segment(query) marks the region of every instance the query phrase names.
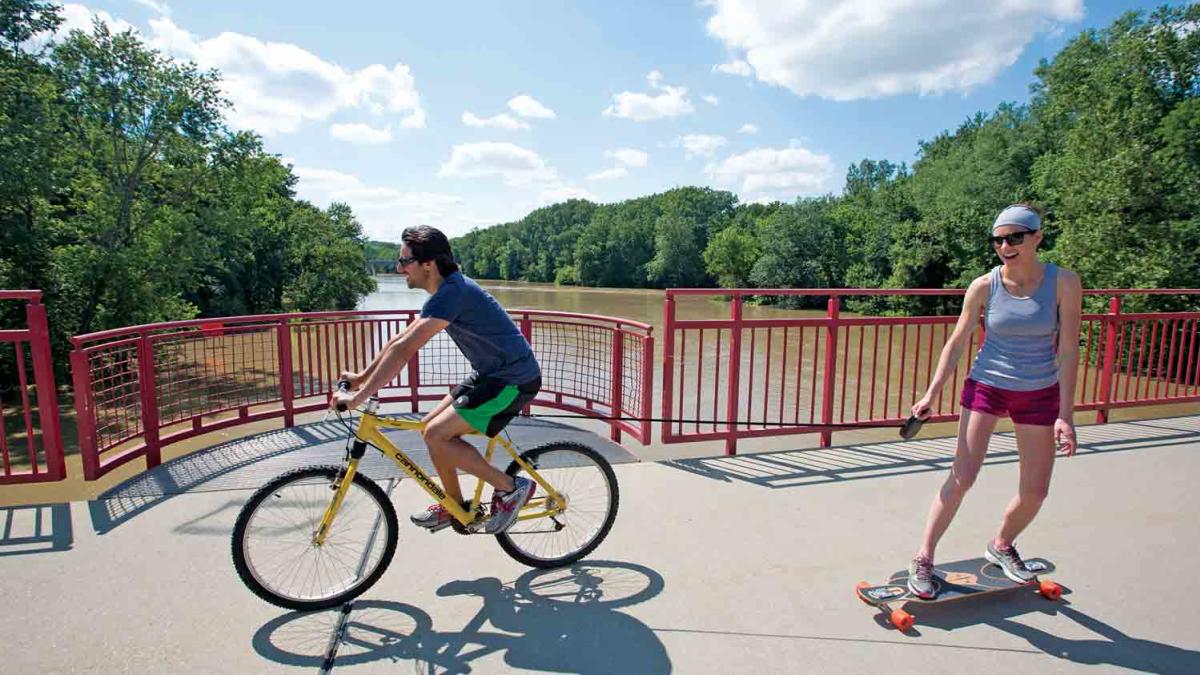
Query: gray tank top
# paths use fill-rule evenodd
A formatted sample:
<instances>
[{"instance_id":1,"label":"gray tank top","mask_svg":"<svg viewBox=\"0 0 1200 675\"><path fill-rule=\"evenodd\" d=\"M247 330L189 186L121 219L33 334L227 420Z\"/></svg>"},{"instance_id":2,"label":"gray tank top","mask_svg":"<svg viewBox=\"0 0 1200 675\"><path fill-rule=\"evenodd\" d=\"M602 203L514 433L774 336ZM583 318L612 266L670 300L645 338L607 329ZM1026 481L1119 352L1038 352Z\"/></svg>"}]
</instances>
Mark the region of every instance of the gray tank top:
<instances>
[{"instance_id":1,"label":"gray tank top","mask_svg":"<svg viewBox=\"0 0 1200 675\"><path fill-rule=\"evenodd\" d=\"M999 266L992 270L989 296L985 311L985 338L968 376L977 382L1012 391L1030 391L1048 387L1058 382L1058 370L1055 351L1055 339L1058 327L1057 294L1057 266L1047 263L1043 282L1030 297L1013 297L1004 287Z\"/></svg>"}]
</instances>

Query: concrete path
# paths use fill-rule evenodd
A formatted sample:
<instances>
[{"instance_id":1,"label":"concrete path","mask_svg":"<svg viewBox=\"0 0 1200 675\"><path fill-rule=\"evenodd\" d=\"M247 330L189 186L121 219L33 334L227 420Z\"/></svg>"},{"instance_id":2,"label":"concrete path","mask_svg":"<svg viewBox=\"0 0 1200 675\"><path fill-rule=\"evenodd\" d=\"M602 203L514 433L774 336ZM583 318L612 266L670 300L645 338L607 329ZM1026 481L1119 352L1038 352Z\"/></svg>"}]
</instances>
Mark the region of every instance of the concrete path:
<instances>
[{"instance_id":1,"label":"concrete path","mask_svg":"<svg viewBox=\"0 0 1200 675\"><path fill-rule=\"evenodd\" d=\"M904 565L917 543L929 499L944 478L954 447L950 438L641 464L595 435L589 440L617 460L622 504L613 532L590 559L570 569L535 571L513 562L488 536L431 535L403 524L397 556L380 583L354 603L351 612L292 613L264 604L242 586L230 564L229 537L234 517L252 488L288 466L340 453L335 427L314 425L255 437L256 448L231 444L172 462L91 502L0 509L0 634L5 636L0 673L58 673L473 672L698 673L723 672L1065 672L1083 670L1200 673L1200 643L1191 591L1200 539L1200 415L1081 428L1080 455L1060 462L1044 513L1019 542L1023 554L1053 559L1067 594L1056 604L1024 591L915 609L917 627L903 635L852 596L858 580L880 580ZM938 552L942 560L979 556L1016 484L1017 466L1011 435L999 435L979 480ZM402 481L392 494L401 515L428 503L421 490Z\"/></svg>"}]
</instances>

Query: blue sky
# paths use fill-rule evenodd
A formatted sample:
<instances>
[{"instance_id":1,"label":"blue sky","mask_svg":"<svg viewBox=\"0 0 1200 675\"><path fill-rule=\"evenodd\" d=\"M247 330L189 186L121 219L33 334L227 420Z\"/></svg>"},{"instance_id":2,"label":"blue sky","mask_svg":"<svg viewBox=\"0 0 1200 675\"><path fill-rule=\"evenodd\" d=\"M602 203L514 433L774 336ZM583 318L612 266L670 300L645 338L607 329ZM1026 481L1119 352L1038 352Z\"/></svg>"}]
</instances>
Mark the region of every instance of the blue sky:
<instances>
[{"instance_id":1,"label":"blue sky","mask_svg":"<svg viewBox=\"0 0 1200 675\"><path fill-rule=\"evenodd\" d=\"M426 222L453 234L521 217L536 207L574 196L610 202L692 184L732 190L744 201L784 199L841 191L847 166L865 157L913 162L920 142L1004 101L1025 102L1038 59L1050 57L1082 29L1104 27L1125 11L1163 4L1072 0L854 0L848 3L799 0L712 0L708 2L372 2L108 0L64 5L69 27L83 26L95 14L119 28L131 26L164 53L223 71L231 126L258 130L268 150L294 164L300 196L324 207L334 200L349 202L372 238L396 241L403 227Z\"/></svg>"}]
</instances>

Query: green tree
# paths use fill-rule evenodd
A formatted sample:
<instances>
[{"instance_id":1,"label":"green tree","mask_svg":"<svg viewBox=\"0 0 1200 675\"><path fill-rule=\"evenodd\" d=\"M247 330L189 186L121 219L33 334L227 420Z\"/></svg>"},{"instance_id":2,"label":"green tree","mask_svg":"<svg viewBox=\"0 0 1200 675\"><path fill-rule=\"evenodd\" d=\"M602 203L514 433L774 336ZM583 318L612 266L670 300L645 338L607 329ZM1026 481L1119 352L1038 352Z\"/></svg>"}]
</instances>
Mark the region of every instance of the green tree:
<instances>
[{"instance_id":1,"label":"green tree","mask_svg":"<svg viewBox=\"0 0 1200 675\"><path fill-rule=\"evenodd\" d=\"M74 249L80 273L74 275L81 298L77 332L90 332L99 312L107 317L183 318L194 312L177 298L160 296L153 280L145 274L144 237L151 236L147 211L154 207L143 199L143 181L146 171L156 160L169 162L174 153L185 150L188 143L206 143L220 130L221 112L226 104L220 97L216 72L200 73L193 65L175 63L146 48L132 31L113 34L104 23L96 19L91 35L76 31L53 51L65 106L66 132L81 151L81 167L72 187L78 198L72 205L79 215L80 233L91 249L85 255ZM139 302L132 307L122 300Z\"/></svg>"},{"instance_id":2,"label":"green tree","mask_svg":"<svg viewBox=\"0 0 1200 675\"><path fill-rule=\"evenodd\" d=\"M697 236L695 223L684 216L675 214L664 214L657 219L655 227L655 256L646 266L647 278L665 287L691 287L705 285L706 277L702 256L702 248Z\"/></svg>"},{"instance_id":3,"label":"green tree","mask_svg":"<svg viewBox=\"0 0 1200 675\"><path fill-rule=\"evenodd\" d=\"M752 269L750 279L754 286L762 288L834 288L843 286L847 264L843 227L832 216L832 208L836 202L832 196L799 201L795 204L782 207L763 224L762 240L770 243ZM816 306L817 300L784 296L779 302L785 306Z\"/></svg>"},{"instance_id":4,"label":"green tree","mask_svg":"<svg viewBox=\"0 0 1200 675\"><path fill-rule=\"evenodd\" d=\"M1161 8L1148 16L1129 12L1105 29L1082 32L1051 60L1038 66L1033 108L1054 144L1034 162L1033 186L1047 202L1061 231L1051 257L1079 271L1086 286L1135 287L1194 286L1200 281L1195 220L1200 204L1188 186L1195 184L1196 101L1200 86L1200 5Z\"/></svg>"},{"instance_id":5,"label":"green tree","mask_svg":"<svg viewBox=\"0 0 1200 675\"><path fill-rule=\"evenodd\" d=\"M728 288L737 288L744 287L749 283L751 270L762 254L762 246L754 232L735 225L731 225L711 238L703 253L705 269L709 275L716 277L720 286Z\"/></svg>"}]
</instances>

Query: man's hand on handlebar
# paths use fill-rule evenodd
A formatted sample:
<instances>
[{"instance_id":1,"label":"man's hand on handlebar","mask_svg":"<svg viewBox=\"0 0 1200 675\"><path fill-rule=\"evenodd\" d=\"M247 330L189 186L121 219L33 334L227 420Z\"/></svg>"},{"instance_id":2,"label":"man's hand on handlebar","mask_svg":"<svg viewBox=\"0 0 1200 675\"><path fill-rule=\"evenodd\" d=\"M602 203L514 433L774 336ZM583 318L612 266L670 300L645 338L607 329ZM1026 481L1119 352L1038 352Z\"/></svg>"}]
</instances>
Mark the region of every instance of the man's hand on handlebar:
<instances>
[{"instance_id":1,"label":"man's hand on handlebar","mask_svg":"<svg viewBox=\"0 0 1200 675\"><path fill-rule=\"evenodd\" d=\"M348 379L342 378L338 383L337 389L334 391L329 404L329 409L339 412L343 412L351 408L355 407L355 394L351 392L351 383Z\"/></svg>"}]
</instances>

